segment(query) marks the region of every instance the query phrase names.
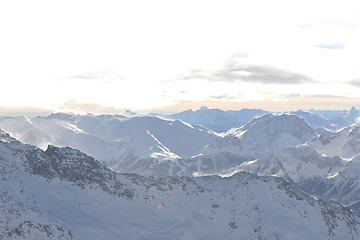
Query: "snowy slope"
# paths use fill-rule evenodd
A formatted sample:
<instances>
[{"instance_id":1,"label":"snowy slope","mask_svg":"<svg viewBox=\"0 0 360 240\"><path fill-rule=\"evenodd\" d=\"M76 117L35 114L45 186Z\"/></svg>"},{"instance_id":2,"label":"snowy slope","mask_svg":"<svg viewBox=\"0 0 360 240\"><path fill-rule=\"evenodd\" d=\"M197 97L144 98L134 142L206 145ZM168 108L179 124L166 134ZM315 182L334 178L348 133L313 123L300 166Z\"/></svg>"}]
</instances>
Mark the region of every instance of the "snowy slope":
<instances>
[{"instance_id":1,"label":"snowy slope","mask_svg":"<svg viewBox=\"0 0 360 240\"><path fill-rule=\"evenodd\" d=\"M308 144L316 148L320 152L328 156L339 156L345 158L351 158L355 156L360 153L360 125L354 125L344 129L329 136L319 136L311 140Z\"/></svg>"},{"instance_id":2,"label":"snowy slope","mask_svg":"<svg viewBox=\"0 0 360 240\"><path fill-rule=\"evenodd\" d=\"M1 200L0 205L0 238L7 239L190 239L253 239L359 239L360 228L359 217L348 209L335 203L316 200L307 194L294 188L286 181L272 177L260 177L246 173L239 173L226 179L214 176L195 178L171 177L159 179L132 174L116 174L92 158L76 150L65 148L50 147L45 152L37 148L22 144L1 132L0 141Z\"/></svg>"},{"instance_id":3,"label":"snowy slope","mask_svg":"<svg viewBox=\"0 0 360 240\"><path fill-rule=\"evenodd\" d=\"M223 139L219 139L212 146L208 147L208 151L216 151L219 149L229 149L231 145L244 154L249 155L255 158L266 152L277 149L303 144L316 135L313 129L303 120L294 115L284 114L280 115L269 114L255 119L242 127L229 130Z\"/></svg>"},{"instance_id":4,"label":"snowy slope","mask_svg":"<svg viewBox=\"0 0 360 240\"><path fill-rule=\"evenodd\" d=\"M47 148L48 144L52 144L60 146L76 144L78 148L83 148L87 146L89 148L98 148L103 147L100 140L93 136L91 136L75 125L69 122L57 119L46 119L35 117L23 117L15 117L1 122L1 128L5 130L18 139L26 143L35 145L43 149Z\"/></svg>"},{"instance_id":5,"label":"snowy slope","mask_svg":"<svg viewBox=\"0 0 360 240\"><path fill-rule=\"evenodd\" d=\"M240 136L244 144L243 149L244 151L251 152L258 155L270 150L283 148L285 147L294 146L305 143L315 135L315 133L311 127L303 120L294 115L286 115L288 114L276 115L270 114L254 120L248 124L245 125L236 131L228 133L235 136Z\"/></svg>"},{"instance_id":6,"label":"snowy slope","mask_svg":"<svg viewBox=\"0 0 360 240\"><path fill-rule=\"evenodd\" d=\"M353 125L351 124L357 123L360 116L360 110L359 110L354 107L353 107L349 110L310 110L310 113L311 112L318 115L323 118L329 121L334 129L339 129L343 127L347 127Z\"/></svg>"},{"instance_id":7,"label":"snowy slope","mask_svg":"<svg viewBox=\"0 0 360 240\"><path fill-rule=\"evenodd\" d=\"M317 177L298 183L297 186L303 190L309 192L309 193L325 199L330 199L341 203L352 208L352 209L360 214L360 161L359 157L355 157L352 161L348 162L345 168L332 176L324 177Z\"/></svg>"},{"instance_id":8,"label":"snowy slope","mask_svg":"<svg viewBox=\"0 0 360 240\"><path fill-rule=\"evenodd\" d=\"M353 107L348 111L344 111L342 115L340 116L343 118L352 123L358 122L356 121L359 119L360 115L360 110L359 110L354 107Z\"/></svg>"},{"instance_id":9,"label":"snowy slope","mask_svg":"<svg viewBox=\"0 0 360 240\"><path fill-rule=\"evenodd\" d=\"M315 128L320 128L331 129L332 127L329 121L320 117L315 114L311 113L307 111L300 110L296 110L298 111L294 111L290 113L293 114L299 117L299 118L303 118L312 128L317 129Z\"/></svg>"},{"instance_id":10,"label":"snowy slope","mask_svg":"<svg viewBox=\"0 0 360 240\"><path fill-rule=\"evenodd\" d=\"M201 125L207 128L219 133L224 132L230 129L235 127L239 127L242 123L238 118L226 112L219 109L209 109L204 106L195 111L191 110L187 110L179 113L165 116L172 119L178 119L192 124Z\"/></svg>"},{"instance_id":11,"label":"snowy slope","mask_svg":"<svg viewBox=\"0 0 360 240\"><path fill-rule=\"evenodd\" d=\"M337 156L331 156L322 155L311 146L307 144L273 151L264 154L256 160L245 162L238 166L229 169L219 174L223 176L229 176L240 171L250 172L262 176L275 176L283 178L293 183L302 190L308 193L322 198L339 202L347 206L360 213L360 156L358 155L349 160L344 160Z\"/></svg>"},{"instance_id":12,"label":"snowy slope","mask_svg":"<svg viewBox=\"0 0 360 240\"><path fill-rule=\"evenodd\" d=\"M223 111L219 109L210 109L204 106L198 110L194 111L190 109L182 112L170 115L166 115L165 117L173 119L178 119L192 124L201 125L218 133L225 132L233 128L239 127L244 124L252 120L256 117L262 116L269 112L258 109L244 109L237 111L230 110L226 111Z\"/></svg>"},{"instance_id":13,"label":"snowy slope","mask_svg":"<svg viewBox=\"0 0 360 240\"><path fill-rule=\"evenodd\" d=\"M59 113L50 115L47 119L22 117L12 118L0 123L1 127L8 131L15 137L23 141L40 147L45 150L48 144L62 147L67 146L78 149L96 158L117 172L128 172L146 175L164 176L183 175L190 176L194 173L205 174L214 174L223 172L230 168L240 165L244 162L255 160L263 154L273 150L296 146L306 142L316 135L312 128L302 119L294 115L286 114L279 115L271 114L258 118L239 128L232 129L225 135L220 135L200 126L188 124L178 120L166 120L155 117L126 117L118 115L79 115ZM351 145L352 149L360 145L356 142ZM317 150L323 153L319 147L312 144ZM335 151L336 155L335 147L331 145L331 150Z\"/></svg>"},{"instance_id":14,"label":"snowy slope","mask_svg":"<svg viewBox=\"0 0 360 240\"><path fill-rule=\"evenodd\" d=\"M237 111L233 110L229 110L225 112L229 113L234 116L240 121L241 125L245 124L249 122L255 118L257 118L269 113L270 112L259 109L247 109L245 108Z\"/></svg>"},{"instance_id":15,"label":"snowy slope","mask_svg":"<svg viewBox=\"0 0 360 240\"><path fill-rule=\"evenodd\" d=\"M293 114L299 117L299 118L303 118L314 130L317 134L322 135L331 135L332 133L340 128L342 128L337 125L333 124L328 120L322 118L313 113L306 111L300 110L296 110L298 111L293 111L289 114Z\"/></svg>"},{"instance_id":16,"label":"snowy slope","mask_svg":"<svg viewBox=\"0 0 360 240\"><path fill-rule=\"evenodd\" d=\"M311 127L303 120L294 115L289 115L285 114L279 115L269 114L259 118L258 118L240 128L229 131L228 135L230 135L241 138L243 151L250 153L254 156L258 156L263 153L275 149L279 149L291 146L295 146L306 142L316 134Z\"/></svg>"},{"instance_id":17,"label":"snowy slope","mask_svg":"<svg viewBox=\"0 0 360 240\"><path fill-rule=\"evenodd\" d=\"M12 117L4 116L0 116L0 122L8 119Z\"/></svg>"},{"instance_id":18,"label":"snowy slope","mask_svg":"<svg viewBox=\"0 0 360 240\"><path fill-rule=\"evenodd\" d=\"M345 168L346 162L339 157L327 157L323 156L312 147L304 145L298 145L300 146L271 151L264 154L256 160L246 162L223 173L225 175L231 175L239 171L244 171L254 173L261 176L277 176L293 182L298 182L319 176L324 177L332 176Z\"/></svg>"},{"instance_id":19,"label":"snowy slope","mask_svg":"<svg viewBox=\"0 0 360 240\"><path fill-rule=\"evenodd\" d=\"M269 114L255 119L242 127L229 130L223 138L218 138L205 147L201 154L192 158L191 161L186 162L188 172L192 172L196 174L218 174L229 169L237 166L247 161L254 160L264 153L274 150L303 144L316 135L313 129L303 120L294 115L285 114L281 115Z\"/></svg>"},{"instance_id":20,"label":"snowy slope","mask_svg":"<svg viewBox=\"0 0 360 240\"><path fill-rule=\"evenodd\" d=\"M0 127L11 133L11 135L24 142L38 146L43 149L46 149L48 144L62 147L69 146L80 150L98 159L116 171L123 172L133 172L148 175L154 174L163 176L172 175L183 170L186 167L178 160L200 154L203 148L219 136L213 132L200 126L195 126L176 120L165 120L154 117L127 117L116 115L74 115L62 113L51 114L47 119L22 117L13 118L0 122Z\"/></svg>"}]
</instances>

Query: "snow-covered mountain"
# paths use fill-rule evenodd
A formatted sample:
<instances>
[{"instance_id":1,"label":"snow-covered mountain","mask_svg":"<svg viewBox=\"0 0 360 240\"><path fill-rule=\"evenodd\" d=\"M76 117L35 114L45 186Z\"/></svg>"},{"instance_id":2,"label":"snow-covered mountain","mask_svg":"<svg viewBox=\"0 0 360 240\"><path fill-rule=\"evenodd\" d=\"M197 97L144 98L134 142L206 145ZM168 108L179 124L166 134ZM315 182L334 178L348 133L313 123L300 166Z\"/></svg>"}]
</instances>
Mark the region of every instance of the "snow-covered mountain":
<instances>
[{"instance_id":1,"label":"snow-covered mountain","mask_svg":"<svg viewBox=\"0 0 360 240\"><path fill-rule=\"evenodd\" d=\"M195 172L206 173L217 173L238 165L246 161L253 160L266 152L276 149L303 144L316 134L303 119L288 114L278 115L269 114L255 119L242 127L228 131L225 137L198 125L191 125L179 120L166 120L155 117L144 116L140 117L126 117L118 115L80 115L57 113L45 118L33 118L21 117L13 118L0 122L0 127L11 133L16 138L27 143L46 149L48 144L62 147L69 146L80 150L98 159L117 172L131 172L146 175L166 176L181 175L191 175Z\"/></svg>"},{"instance_id":2,"label":"snow-covered mountain","mask_svg":"<svg viewBox=\"0 0 360 240\"><path fill-rule=\"evenodd\" d=\"M360 110L359 110L354 107L353 107L349 110L309 110L310 112L315 114L319 116L324 119L328 120L331 124L334 129L339 129L345 127L351 126L352 124L357 123L360 116Z\"/></svg>"},{"instance_id":3,"label":"snow-covered mountain","mask_svg":"<svg viewBox=\"0 0 360 240\"><path fill-rule=\"evenodd\" d=\"M229 130L223 138L218 138L206 147L201 154L192 158L193 166L192 171L198 174L217 174L230 168L238 166L244 162L254 160L263 154L270 151L303 144L316 135L313 129L303 120L294 115L284 114L280 115L274 114L269 114L255 119L242 127Z\"/></svg>"},{"instance_id":4,"label":"snow-covered mountain","mask_svg":"<svg viewBox=\"0 0 360 240\"><path fill-rule=\"evenodd\" d=\"M353 107L348 111L344 111L341 116L344 119L352 123L356 123L360 116L360 110L359 110L354 107Z\"/></svg>"},{"instance_id":5,"label":"snow-covered mountain","mask_svg":"<svg viewBox=\"0 0 360 240\"><path fill-rule=\"evenodd\" d=\"M216 146L223 147L227 147L228 143L228 139L240 139L239 148L241 151L255 158L266 152L277 149L303 144L316 135L313 129L303 120L294 115L284 114L280 115L274 114L268 114L256 119L241 127L229 130L224 139L219 139L220 143Z\"/></svg>"},{"instance_id":6,"label":"snow-covered mountain","mask_svg":"<svg viewBox=\"0 0 360 240\"><path fill-rule=\"evenodd\" d=\"M329 136L319 136L311 140L308 144L316 148L319 152L324 154L328 156L338 156L350 159L356 155L360 154L360 125L354 125L344 129Z\"/></svg>"},{"instance_id":7,"label":"snow-covered mountain","mask_svg":"<svg viewBox=\"0 0 360 240\"><path fill-rule=\"evenodd\" d=\"M339 202L344 205L351 207L355 211L357 211L360 215L360 157L356 155L352 160L348 162L345 168L337 173L331 176L319 176L312 179L308 179L307 181L300 182L296 185L303 190L311 194L315 195L324 199L330 199Z\"/></svg>"},{"instance_id":8,"label":"snow-covered mountain","mask_svg":"<svg viewBox=\"0 0 360 240\"><path fill-rule=\"evenodd\" d=\"M0 136L0 179L1 183L0 220L0 239L191 239L264 239L360 239L360 218L349 209L335 203L318 200L299 190L280 178L262 177L247 173L239 173L227 178L212 176L195 178L183 177L170 177L164 178L144 177L134 174L116 174L99 162L77 150L51 146L45 151L29 145L24 145L1 131Z\"/></svg>"},{"instance_id":9,"label":"snow-covered mountain","mask_svg":"<svg viewBox=\"0 0 360 240\"><path fill-rule=\"evenodd\" d=\"M328 156L315 150L312 141L306 144L288 148L270 151L264 154L255 160L245 162L238 166L234 167L222 172L220 176L229 176L240 171L250 172L262 176L275 176L283 178L294 183L297 187L306 192L324 199L336 201L349 207L360 214L360 155L344 160L338 156L332 156L327 152ZM332 153L345 153L350 157L354 154L354 148L349 151L341 151L341 148L335 148L339 142L335 142L326 149ZM345 136L338 135L336 141L342 140L351 135L354 137L358 132L357 127L352 127L352 134L349 131L339 132ZM353 146L359 146L354 139L350 139L344 148L348 150L348 145ZM314 138L317 142L319 138Z\"/></svg>"},{"instance_id":10,"label":"snow-covered mountain","mask_svg":"<svg viewBox=\"0 0 360 240\"><path fill-rule=\"evenodd\" d=\"M310 112L301 110L297 110L290 113L293 114L299 117L304 119L312 128L317 129L315 128L320 128L331 129L332 127L329 121L318 116L317 115Z\"/></svg>"},{"instance_id":11,"label":"snow-covered mountain","mask_svg":"<svg viewBox=\"0 0 360 240\"><path fill-rule=\"evenodd\" d=\"M194 111L192 110L188 110L178 113L170 115L159 115L163 117L173 119L178 119L196 125L200 125L219 133L227 131L233 128L239 127L249 122L254 119L270 113L270 112L259 109L244 109L237 111L231 110L223 111L219 109L209 109L203 106L198 110ZM291 111L290 113L302 118L319 134L328 135L332 132L351 125L357 122L360 116L360 110L353 107L349 110L316 110L312 109L308 110L303 110Z\"/></svg>"},{"instance_id":12,"label":"snow-covered mountain","mask_svg":"<svg viewBox=\"0 0 360 240\"><path fill-rule=\"evenodd\" d=\"M324 119L328 120L332 121L331 120L344 114L345 112L346 114L346 110L323 110L309 109L308 111Z\"/></svg>"},{"instance_id":13,"label":"snow-covered mountain","mask_svg":"<svg viewBox=\"0 0 360 240\"><path fill-rule=\"evenodd\" d=\"M275 150L264 154L256 160L246 162L236 167L230 169L223 173L225 175L232 175L234 172L243 171L254 173L261 176L275 176L280 177L292 182L300 182L312 178L320 176L321 177L328 177L338 173L341 170L345 168L346 162L339 157L329 157L323 156L312 147L305 145L298 145L300 146Z\"/></svg>"},{"instance_id":14,"label":"snow-covered mountain","mask_svg":"<svg viewBox=\"0 0 360 240\"><path fill-rule=\"evenodd\" d=\"M360 154L350 159L343 159L337 156L327 156L318 152L314 147L308 144L298 145L300 146L276 150L261 155L258 159L251 161L247 161L237 166L228 169L218 174L222 176L230 176L235 173L242 171L253 173L262 176L274 176L283 178L291 182L300 189L308 193L323 199L332 200L349 207L360 215Z\"/></svg>"},{"instance_id":15,"label":"snow-covered mountain","mask_svg":"<svg viewBox=\"0 0 360 240\"><path fill-rule=\"evenodd\" d=\"M209 109L204 106L198 110L194 111L190 109L176 114L169 115L165 116L172 119L178 119L187 122L191 124L201 125L207 128L219 133L224 132L230 129L236 127L240 127L241 123L238 118L222 110L218 109Z\"/></svg>"},{"instance_id":16,"label":"snow-covered mountain","mask_svg":"<svg viewBox=\"0 0 360 240\"><path fill-rule=\"evenodd\" d=\"M0 116L0 122L6 120L10 118L11 117L5 116Z\"/></svg>"},{"instance_id":17,"label":"snow-covered mountain","mask_svg":"<svg viewBox=\"0 0 360 240\"><path fill-rule=\"evenodd\" d=\"M116 171L123 172L132 172L147 175L156 175L167 176L182 171L185 167L179 159L186 158L200 154L203 148L215 139L220 137L215 133L201 126L193 126L178 120L165 120L154 117L127 117L116 115L76 115L70 114L59 113L50 115L48 118L37 118L19 117L13 118L0 122L0 127L9 132L13 136L22 141L46 149L48 144L62 147L69 146L80 150L98 159Z\"/></svg>"},{"instance_id":18,"label":"snow-covered mountain","mask_svg":"<svg viewBox=\"0 0 360 240\"><path fill-rule=\"evenodd\" d=\"M270 112L259 109L247 109L245 108L237 111L233 110L228 110L225 112L229 113L237 118L241 124L241 125L245 124L249 122L255 118L257 118L269 113Z\"/></svg>"},{"instance_id":19,"label":"snow-covered mountain","mask_svg":"<svg viewBox=\"0 0 360 240\"><path fill-rule=\"evenodd\" d=\"M340 127L339 126L331 123L330 121L322 118L313 113L309 112L310 111L296 110L298 111L293 111L289 114L293 114L299 117L299 118L303 118L314 130L317 134L322 135L330 135L336 130Z\"/></svg>"},{"instance_id":20,"label":"snow-covered mountain","mask_svg":"<svg viewBox=\"0 0 360 240\"><path fill-rule=\"evenodd\" d=\"M231 110L225 111L218 109L210 109L204 106L198 110L194 111L190 109L182 112L170 115L164 115L164 117L172 119L178 119L187 122L191 124L200 125L219 133L225 132L231 129L231 128L235 128L247 123L257 117L262 116L269 112L258 109L244 109L237 111Z\"/></svg>"}]
</instances>

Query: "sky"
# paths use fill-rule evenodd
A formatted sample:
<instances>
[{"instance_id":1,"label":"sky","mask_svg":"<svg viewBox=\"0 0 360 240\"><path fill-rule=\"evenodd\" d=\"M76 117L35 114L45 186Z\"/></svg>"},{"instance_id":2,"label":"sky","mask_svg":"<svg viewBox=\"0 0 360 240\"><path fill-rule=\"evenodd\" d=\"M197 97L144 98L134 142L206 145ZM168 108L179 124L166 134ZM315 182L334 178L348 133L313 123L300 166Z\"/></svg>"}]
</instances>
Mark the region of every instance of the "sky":
<instances>
[{"instance_id":1,"label":"sky","mask_svg":"<svg viewBox=\"0 0 360 240\"><path fill-rule=\"evenodd\" d=\"M203 105L213 108L238 110L244 108L260 108L272 111L285 111L301 109L349 109L352 105L360 109L360 16L358 12L360 4L356 1L307 0L297 1L267 0L237 1L218 0L146 1L139 0L125 1L92 0L52 1L12 1L0 1L0 77L1 83L0 112L46 112L61 111L84 112L118 112L127 109L138 112L176 112L188 109L196 109Z\"/></svg>"}]
</instances>

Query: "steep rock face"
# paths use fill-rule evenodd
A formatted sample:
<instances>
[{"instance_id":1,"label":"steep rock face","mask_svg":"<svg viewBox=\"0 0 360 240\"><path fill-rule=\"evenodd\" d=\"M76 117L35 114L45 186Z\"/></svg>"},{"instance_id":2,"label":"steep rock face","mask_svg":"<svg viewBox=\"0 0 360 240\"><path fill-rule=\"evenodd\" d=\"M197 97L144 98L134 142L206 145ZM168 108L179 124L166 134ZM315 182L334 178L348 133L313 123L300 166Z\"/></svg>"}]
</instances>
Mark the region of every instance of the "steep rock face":
<instances>
[{"instance_id":1,"label":"steep rock face","mask_svg":"<svg viewBox=\"0 0 360 240\"><path fill-rule=\"evenodd\" d=\"M250 172L262 176L275 176L283 178L293 183L300 189L310 194L317 196L321 198L335 201L349 207L360 214L360 156L353 157L351 161L345 160L337 156L333 156L329 157L321 154L311 146L306 144L294 147L277 150L272 151L264 154L256 160L245 162L238 166L231 168L219 174L223 176L230 176L235 173L241 171Z\"/></svg>"},{"instance_id":2,"label":"steep rock face","mask_svg":"<svg viewBox=\"0 0 360 240\"><path fill-rule=\"evenodd\" d=\"M339 156L345 158L351 158L355 156L360 153L360 125L354 125L344 129L329 136L319 136L311 140L308 144L314 147L320 152L328 156Z\"/></svg>"},{"instance_id":3,"label":"steep rock face","mask_svg":"<svg viewBox=\"0 0 360 240\"><path fill-rule=\"evenodd\" d=\"M212 176L196 178L184 177L170 177L164 178L144 177L134 174L116 174L85 154L69 148L58 148L51 146L45 152L32 146L23 144L2 133L0 144L1 199L0 206L0 238L9 239L140 239L203 239L207 238L220 239L225 237L231 239L358 239L360 227L359 218L347 208L332 202L319 201L300 191L284 180L272 177L260 177L247 173L239 173L227 178Z\"/></svg>"},{"instance_id":4,"label":"steep rock face","mask_svg":"<svg viewBox=\"0 0 360 240\"><path fill-rule=\"evenodd\" d=\"M237 167L230 169L223 173L227 175L232 174L235 172L242 171L251 172L261 176L277 176L293 182L300 182L317 176L326 177L331 176L337 173L346 167L346 162L339 157L327 157L323 156L312 147L304 145L298 145L300 146L271 151L265 154L253 161L245 162Z\"/></svg>"},{"instance_id":5,"label":"steep rock face","mask_svg":"<svg viewBox=\"0 0 360 240\"><path fill-rule=\"evenodd\" d=\"M328 177L321 176L304 181L297 184L298 187L307 192L325 199L330 199L341 203L352 208L356 212L360 213L360 163L360 157L355 157L352 161L348 162L345 168L332 176Z\"/></svg>"},{"instance_id":6,"label":"steep rock face","mask_svg":"<svg viewBox=\"0 0 360 240\"><path fill-rule=\"evenodd\" d=\"M58 222L57 220L39 213L39 210L35 203L30 189L26 189L25 185L30 184L35 184L35 181L26 182L22 177L26 172L23 165L26 153L33 151L34 147L24 145L12 138L4 131L0 130L0 217L0 239L62 239L73 239L72 233L62 222ZM42 160L40 154L36 163L41 165Z\"/></svg>"},{"instance_id":7,"label":"steep rock face","mask_svg":"<svg viewBox=\"0 0 360 240\"><path fill-rule=\"evenodd\" d=\"M17 168L22 169L27 172L51 180L56 178L70 183L80 187L91 186L102 190L106 192L115 194L121 196L127 195L128 198L131 198L130 190L123 188L123 185L117 179L118 176L112 171L93 158L83 153L78 150L67 147L63 148L59 148L54 146L49 146L47 150L43 151L36 147L29 145L23 144L12 138L6 133L2 131L1 136L0 149L2 156L3 171L12 171Z\"/></svg>"}]
</instances>

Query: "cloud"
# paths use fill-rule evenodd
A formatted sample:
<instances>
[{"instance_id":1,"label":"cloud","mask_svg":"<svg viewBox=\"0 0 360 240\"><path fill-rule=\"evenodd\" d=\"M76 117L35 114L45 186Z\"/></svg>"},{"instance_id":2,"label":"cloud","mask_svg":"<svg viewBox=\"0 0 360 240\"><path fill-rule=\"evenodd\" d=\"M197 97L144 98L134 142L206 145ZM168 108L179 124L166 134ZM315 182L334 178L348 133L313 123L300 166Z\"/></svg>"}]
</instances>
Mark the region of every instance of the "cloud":
<instances>
[{"instance_id":1,"label":"cloud","mask_svg":"<svg viewBox=\"0 0 360 240\"><path fill-rule=\"evenodd\" d=\"M306 94L292 93L290 94L281 94L280 97L289 98L319 98L323 99L327 98L331 99L338 98L349 98L347 97L337 95L323 94Z\"/></svg>"},{"instance_id":2,"label":"cloud","mask_svg":"<svg viewBox=\"0 0 360 240\"><path fill-rule=\"evenodd\" d=\"M227 100L236 99L236 97L226 94L222 94L224 95L217 95L209 96L210 99L221 100Z\"/></svg>"},{"instance_id":3,"label":"cloud","mask_svg":"<svg viewBox=\"0 0 360 240\"><path fill-rule=\"evenodd\" d=\"M296 73L286 70L264 65L240 65L235 68L228 70L224 70L218 75L228 77L226 78L235 80L240 79L247 81L265 83L290 84L295 84L309 82L314 81L309 77L299 73Z\"/></svg>"},{"instance_id":4,"label":"cloud","mask_svg":"<svg viewBox=\"0 0 360 240\"><path fill-rule=\"evenodd\" d=\"M236 64L233 60L228 60L222 69L214 71L210 71L199 69L193 69L188 72L190 73L179 75L177 80L184 80L199 79L211 81L230 82L235 82L239 81L248 82L270 84L298 84L310 82L315 82L313 79L303 74L297 73L267 65Z\"/></svg>"},{"instance_id":5,"label":"cloud","mask_svg":"<svg viewBox=\"0 0 360 240\"><path fill-rule=\"evenodd\" d=\"M319 94L314 94L312 95L305 95L302 97L311 98L327 98L331 99L342 98L348 98L348 97L336 95Z\"/></svg>"},{"instance_id":6,"label":"cloud","mask_svg":"<svg viewBox=\"0 0 360 240\"><path fill-rule=\"evenodd\" d=\"M280 95L280 97L291 98L297 98L301 97L301 94L297 93L292 93L290 94L284 94Z\"/></svg>"},{"instance_id":7,"label":"cloud","mask_svg":"<svg viewBox=\"0 0 360 240\"><path fill-rule=\"evenodd\" d=\"M301 28L310 28L322 26L331 26L350 29L355 29L355 30L360 28L360 25L356 23L352 22L344 22L338 21L335 21L331 22L320 22L307 24L303 24L298 27Z\"/></svg>"},{"instance_id":8,"label":"cloud","mask_svg":"<svg viewBox=\"0 0 360 240\"><path fill-rule=\"evenodd\" d=\"M348 84L358 87L360 87L360 79L357 79L347 82Z\"/></svg>"},{"instance_id":9,"label":"cloud","mask_svg":"<svg viewBox=\"0 0 360 240\"><path fill-rule=\"evenodd\" d=\"M67 79L71 79L88 80L126 80L125 76L119 75L111 71L94 71L96 72L91 72L78 75L72 76Z\"/></svg>"},{"instance_id":10,"label":"cloud","mask_svg":"<svg viewBox=\"0 0 360 240\"><path fill-rule=\"evenodd\" d=\"M345 47L346 46L342 43L334 43L330 44L324 44L314 45L314 47L322 48L327 49L331 49L333 50L344 49Z\"/></svg>"}]
</instances>

